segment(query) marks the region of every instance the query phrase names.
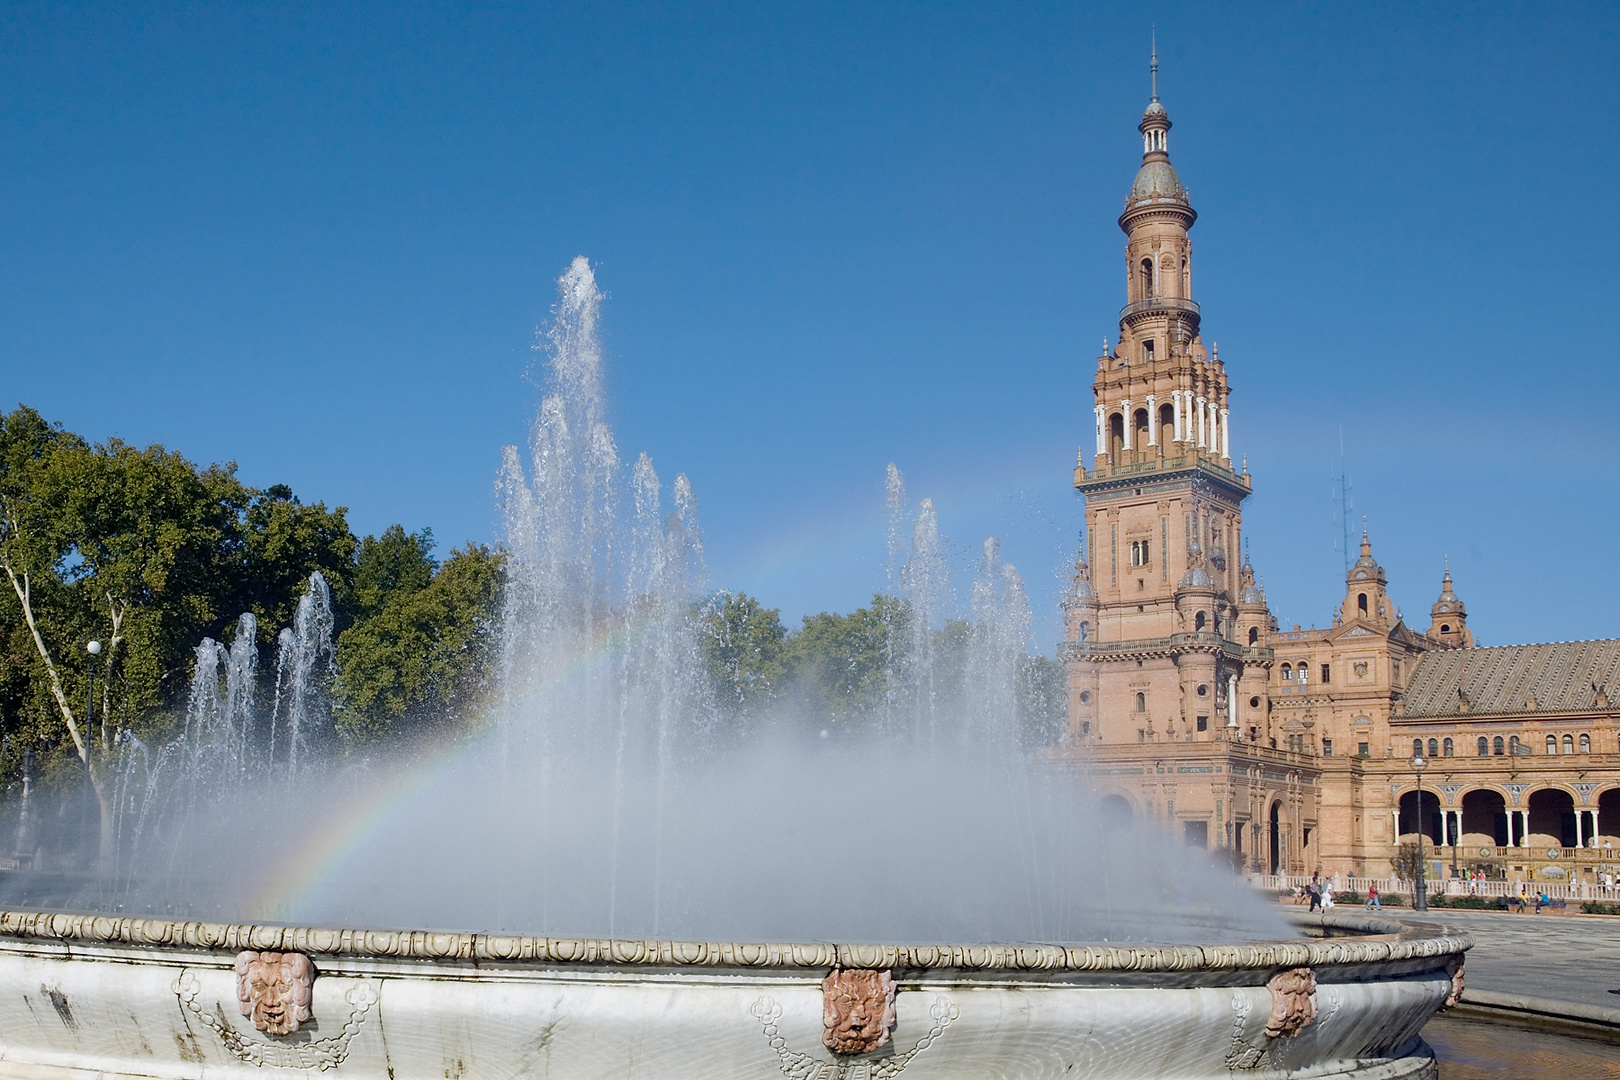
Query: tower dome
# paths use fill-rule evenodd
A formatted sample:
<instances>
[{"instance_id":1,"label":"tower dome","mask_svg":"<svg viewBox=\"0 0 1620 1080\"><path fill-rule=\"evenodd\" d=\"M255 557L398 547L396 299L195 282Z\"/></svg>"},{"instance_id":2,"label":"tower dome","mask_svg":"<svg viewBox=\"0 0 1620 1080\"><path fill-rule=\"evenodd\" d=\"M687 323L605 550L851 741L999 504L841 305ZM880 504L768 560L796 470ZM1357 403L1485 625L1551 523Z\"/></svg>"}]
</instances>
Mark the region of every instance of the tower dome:
<instances>
[{"instance_id":1,"label":"tower dome","mask_svg":"<svg viewBox=\"0 0 1620 1080\"><path fill-rule=\"evenodd\" d=\"M1170 203L1185 211L1191 210L1186 189L1168 158L1167 134L1172 125L1157 93L1157 62L1155 49L1151 63L1152 79L1152 96L1139 124L1144 140L1143 162L1133 182L1125 210L1126 214L1143 207Z\"/></svg>"},{"instance_id":2,"label":"tower dome","mask_svg":"<svg viewBox=\"0 0 1620 1080\"><path fill-rule=\"evenodd\" d=\"M1127 204L1129 208L1145 202L1172 201L1183 203L1188 202L1186 190L1177 173L1166 157L1161 159L1144 161L1134 180Z\"/></svg>"}]
</instances>

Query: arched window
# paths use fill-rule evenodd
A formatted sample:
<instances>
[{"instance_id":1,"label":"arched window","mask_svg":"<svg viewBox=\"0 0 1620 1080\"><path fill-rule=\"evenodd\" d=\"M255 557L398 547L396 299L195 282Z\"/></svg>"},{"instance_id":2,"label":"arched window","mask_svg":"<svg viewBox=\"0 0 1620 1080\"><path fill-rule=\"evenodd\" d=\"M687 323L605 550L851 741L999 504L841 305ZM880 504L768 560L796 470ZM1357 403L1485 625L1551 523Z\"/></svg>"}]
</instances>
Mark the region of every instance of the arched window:
<instances>
[{"instance_id":1,"label":"arched window","mask_svg":"<svg viewBox=\"0 0 1620 1080\"><path fill-rule=\"evenodd\" d=\"M1134 411L1133 422L1133 446L1139 450L1146 450L1149 444L1149 430L1150 416L1146 409L1138 409Z\"/></svg>"},{"instance_id":2,"label":"arched window","mask_svg":"<svg viewBox=\"0 0 1620 1080\"><path fill-rule=\"evenodd\" d=\"M1281 677L1282 681L1287 682L1291 681L1292 677L1292 669L1290 664L1284 663L1281 667Z\"/></svg>"},{"instance_id":3,"label":"arched window","mask_svg":"<svg viewBox=\"0 0 1620 1080\"><path fill-rule=\"evenodd\" d=\"M1448 737L1443 740L1443 756L1448 757L1452 757L1454 748L1452 739Z\"/></svg>"},{"instance_id":4,"label":"arched window","mask_svg":"<svg viewBox=\"0 0 1620 1080\"><path fill-rule=\"evenodd\" d=\"M1110 429L1110 451L1111 459L1117 464L1123 462L1125 429L1124 424L1124 416L1120 413L1112 413L1109 420Z\"/></svg>"},{"instance_id":5,"label":"arched window","mask_svg":"<svg viewBox=\"0 0 1620 1080\"><path fill-rule=\"evenodd\" d=\"M1450 626L1447 624L1441 624L1440 630L1442 634L1446 634L1450 633Z\"/></svg>"},{"instance_id":6,"label":"arched window","mask_svg":"<svg viewBox=\"0 0 1620 1080\"><path fill-rule=\"evenodd\" d=\"M1135 695L1136 707L1136 711L1143 714L1146 710L1145 693L1139 692Z\"/></svg>"},{"instance_id":7,"label":"arched window","mask_svg":"<svg viewBox=\"0 0 1620 1080\"><path fill-rule=\"evenodd\" d=\"M1516 755L1521 753L1521 744L1517 735L1513 735L1509 737L1509 755Z\"/></svg>"},{"instance_id":8,"label":"arched window","mask_svg":"<svg viewBox=\"0 0 1620 1080\"><path fill-rule=\"evenodd\" d=\"M1437 757L1439 748L1438 741L1434 738L1429 738L1427 747L1429 759Z\"/></svg>"},{"instance_id":9,"label":"arched window","mask_svg":"<svg viewBox=\"0 0 1620 1080\"><path fill-rule=\"evenodd\" d=\"M1159 405L1159 415L1158 420L1160 429L1159 442L1162 447L1169 448L1174 441L1174 411L1172 405L1168 404Z\"/></svg>"},{"instance_id":10,"label":"arched window","mask_svg":"<svg viewBox=\"0 0 1620 1080\"><path fill-rule=\"evenodd\" d=\"M1488 756L1488 741L1486 737L1480 736L1477 741L1477 756Z\"/></svg>"},{"instance_id":11,"label":"arched window","mask_svg":"<svg viewBox=\"0 0 1620 1080\"><path fill-rule=\"evenodd\" d=\"M1562 735L1562 752L1567 755L1574 753L1574 742L1573 737L1569 734Z\"/></svg>"},{"instance_id":12,"label":"arched window","mask_svg":"<svg viewBox=\"0 0 1620 1080\"><path fill-rule=\"evenodd\" d=\"M1248 642L1250 646L1256 646L1258 641L1258 627L1251 627L1248 636Z\"/></svg>"},{"instance_id":13,"label":"arched window","mask_svg":"<svg viewBox=\"0 0 1620 1080\"><path fill-rule=\"evenodd\" d=\"M1083 643L1089 640L1089 630L1090 632L1089 622L1082 622L1080 625L1079 636L1079 640Z\"/></svg>"},{"instance_id":14,"label":"arched window","mask_svg":"<svg viewBox=\"0 0 1620 1080\"><path fill-rule=\"evenodd\" d=\"M1585 754L1590 752L1590 736L1585 733L1579 734L1579 752Z\"/></svg>"},{"instance_id":15,"label":"arched window","mask_svg":"<svg viewBox=\"0 0 1620 1080\"><path fill-rule=\"evenodd\" d=\"M1198 611L1195 617L1195 631L1202 631L1206 624L1206 613L1202 611Z\"/></svg>"},{"instance_id":16,"label":"arched window","mask_svg":"<svg viewBox=\"0 0 1620 1080\"><path fill-rule=\"evenodd\" d=\"M1504 740L1500 735L1493 738L1493 752L1494 756L1502 756L1504 753Z\"/></svg>"},{"instance_id":17,"label":"arched window","mask_svg":"<svg viewBox=\"0 0 1620 1080\"><path fill-rule=\"evenodd\" d=\"M1546 753L1549 755L1557 755L1557 742L1555 736L1549 734L1546 738Z\"/></svg>"},{"instance_id":18,"label":"arched window","mask_svg":"<svg viewBox=\"0 0 1620 1080\"><path fill-rule=\"evenodd\" d=\"M1154 294L1154 265L1151 258L1143 258L1140 263L1139 270L1139 299L1151 298Z\"/></svg>"},{"instance_id":19,"label":"arched window","mask_svg":"<svg viewBox=\"0 0 1620 1080\"><path fill-rule=\"evenodd\" d=\"M1423 747L1422 740L1414 738L1412 746L1413 757L1422 757L1423 751Z\"/></svg>"},{"instance_id":20,"label":"arched window","mask_svg":"<svg viewBox=\"0 0 1620 1080\"><path fill-rule=\"evenodd\" d=\"M1368 612L1368 603L1366 593L1362 593L1358 595L1358 610L1361 615L1366 615Z\"/></svg>"},{"instance_id":21,"label":"arched window","mask_svg":"<svg viewBox=\"0 0 1620 1080\"><path fill-rule=\"evenodd\" d=\"M1190 281L1189 266L1187 258L1183 257L1181 261L1181 295L1184 297L1190 297Z\"/></svg>"}]
</instances>

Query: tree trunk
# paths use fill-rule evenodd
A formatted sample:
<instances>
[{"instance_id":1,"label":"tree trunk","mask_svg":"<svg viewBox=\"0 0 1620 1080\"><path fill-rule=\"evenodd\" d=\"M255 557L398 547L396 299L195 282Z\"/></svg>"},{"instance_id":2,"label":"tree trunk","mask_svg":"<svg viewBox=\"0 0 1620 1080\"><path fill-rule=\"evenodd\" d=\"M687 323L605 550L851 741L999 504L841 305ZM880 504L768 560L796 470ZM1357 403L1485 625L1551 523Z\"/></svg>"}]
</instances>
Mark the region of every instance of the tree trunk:
<instances>
[{"instance_id":1,"label":"tree trunk","mask_svg":"<svg viewBox=\"0 0 1620 1080\"><path fill-rule=\"evenodd\" d=\"M83 762L99 807L100 833L98 849L101 865L110 865L113 835L112 821L113 805L100 775L99 756L93 763L86 739L87 732L82 732L70 706L53 660L38 628L31 606L31 587L26 571L20 576L10 564L6 562L4 569L20 601L23 613L37 650L47 670L49 686L65 722L77 752Z\"/></svg>"}]
</instances>

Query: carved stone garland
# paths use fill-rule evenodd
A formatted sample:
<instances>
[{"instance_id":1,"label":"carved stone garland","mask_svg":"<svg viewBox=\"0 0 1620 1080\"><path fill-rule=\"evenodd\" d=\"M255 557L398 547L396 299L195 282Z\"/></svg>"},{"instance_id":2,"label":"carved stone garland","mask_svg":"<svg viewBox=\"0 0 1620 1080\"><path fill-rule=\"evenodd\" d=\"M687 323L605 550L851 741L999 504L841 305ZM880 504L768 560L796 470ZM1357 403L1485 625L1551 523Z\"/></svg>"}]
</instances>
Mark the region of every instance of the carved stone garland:
<instances>
[{"instance_id":1,"label":"carved stone garland","mask_svg":"<svg viewBox=\"0 0 1620 1080\"><path fill-rule=\"evenodd\" d=\"M172 987L185 1014L213 1032L227 1051L239 1060L258 1067L328 1070L342 1063L369 1010L378 1000L378 992L370 982L361 982L345 994L351 1012L338 1035L308 1042L263 1042L250 1039L229 1022L221 1005L209 1012L199 1001L201 987L193 971L184 969ZM243 1015L253 1017L256 1027L275 1037L295 1031L298 1025L311 1019L310 992L316 972L306 955L244 952L236 961L238 1006ZM302 988L283 981L287 974ZM265 978L272 974L278 976L273 984ZM297 957L289 966L286 957ZM267 970L254 965L270 965Z\"/></svg>"},{"instance_id":2,"label":"carved stone garland","mask_svg":"<svg viewBox=\"0 0 1620 1080\"><path fill-rule=\"evenodd\" d=\"M1317 989L1314 973L1309 967L1297 967L1277 972L1266 984L1272 1001L1272 1007L1259 1045L1248 1043L1244 1032L1251 1009L1248 996L1239 990L1233 997L1234 1022L1231 1048L1226 1058L1227 1067L1234 1070L1253 1070L1265 1065L1273 1043L1278 1039L1294 1037L1313 1022L1317 1014L1316 993Z\"/></svg>"},{"instance_id":3,"label":"carved stone garland","mask_svg":"<svg viewBox=\"0 0 1620 1080\"><path fill-rule=\"evenodd\" d=\"M781 1006L770 995L759 997L750 1009L777 1055L780 1070L788 1080L892 1080L920 1053L928 1048L959 1015L957 1007L945 996L936 996L930 1005L931 1029L908 1051L874 1059L858 1057L888 1045L896 1017L894 980L889 970L835 968L823 981L823 1044L840 1058L830 1063L788 1048L776 1024L783 1014Z\"/></svg>"}]
</instances>

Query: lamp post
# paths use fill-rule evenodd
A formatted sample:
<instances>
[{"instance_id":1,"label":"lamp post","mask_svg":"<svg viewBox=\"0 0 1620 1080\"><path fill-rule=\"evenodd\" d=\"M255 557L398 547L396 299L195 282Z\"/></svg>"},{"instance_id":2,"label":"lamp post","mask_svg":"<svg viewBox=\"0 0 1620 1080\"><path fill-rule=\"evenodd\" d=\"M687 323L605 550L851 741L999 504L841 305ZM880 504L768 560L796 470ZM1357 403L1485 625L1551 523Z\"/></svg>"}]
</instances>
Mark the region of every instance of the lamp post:
<instances>
[{"instance_id":1,"label":"lamp post","mask_svg":"<svg viewBox=\"0 0 1620 1080\"><path fill-rule=\"evenodd\" d=\"M1414 755L1411 764L1417 774L1417 871L1414 886L1414 897L1413 910L1418 911L1428 911L1427 903L1423 843L1424 828L1423 815L1423 793L1421 782L1425 760L1419 755Z\"/></svg>"},{"instance_id":2,"label":"lamp post","mask_svg":"<svg viewBox=\"0 0 1620 1080\"><path fill-rule=\"evenodd\" d=\"M92 657L89 666L89 687L85 725L86 739L93 728L94 698L94 659L102 652L102 644L97 640L90 640L86 646L86 651Z\"/></svg>"}]
</instances>

